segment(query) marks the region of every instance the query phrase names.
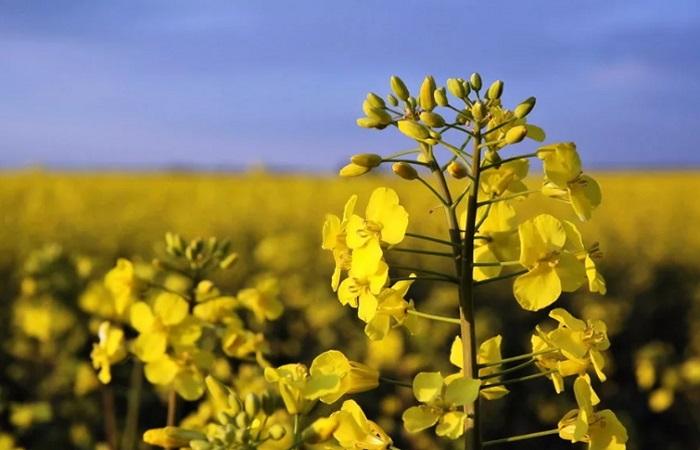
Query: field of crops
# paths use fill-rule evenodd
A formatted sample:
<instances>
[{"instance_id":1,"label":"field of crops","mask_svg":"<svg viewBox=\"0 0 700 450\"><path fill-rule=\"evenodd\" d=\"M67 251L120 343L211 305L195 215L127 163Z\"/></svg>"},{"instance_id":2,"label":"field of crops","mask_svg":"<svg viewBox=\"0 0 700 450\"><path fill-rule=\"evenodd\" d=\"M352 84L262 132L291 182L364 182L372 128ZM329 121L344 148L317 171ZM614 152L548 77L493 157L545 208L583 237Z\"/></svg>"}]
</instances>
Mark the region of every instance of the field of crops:
<instances>
[{"instance_id":1,"label":"field of crops","mask_svg":"<svg viewBox=\"0 0 700 450\"><path fill-rule=\"evenodd\" d=\"M141 396L141 419L136 424L126 420L131 390L106 391L95 383L89 356L97 327L94 304L97 286L120 256L144 265L165 253L163 235L170 230L187 238L216 236L230 239L240 259L234 269L216 277L217 286L235 291L274 276L284 310L281 320L265 324L270 347L267 357L275 366L294 361L308 361L324 350L341 346L347 356L385 370L387 378L408 380L421 368L440 366L449 374L444 357L457 330L449 324L422 323L414 336L395 330L384 340L369 345L354 314L342 307L329 287L334 258L321 250L321 227L326 213L340 214L350 194L359 194L361 209L375 186L394 187L409 213L409 231L426 234L446 233L442 214L423 188L394 177L383 175L341 180L332 176L255 173L233 174L151 173L134 174L24 171L2 173L0 182L0 324L12 324L0 330L0 437L0 450L11 449L10 434L26 449L91 448L108 438L109 428L144 430L164 423L161 393L147 388ZM558 302L584 318L605 318L612 344L609 377L602 394L628 428L631 449L695 449L700 441L700 237L699 172L594 173L604 192L603 204L581 228L586 243L598 241L605 256L600 266L608 281L608 295L592 303L588 291L564 295ZM551 395L551 384L543 380L486 406L483 434L494 437L507 424L511 431L525 433L556 421L571 406L572 398ZM485 288L477 307L479 337L504 335L504 355L527 352L529 331L547 315L515 309L509 287ZM410 389L381 384L383 401L373 403L371 393L359 397L365 411L397 439L401 449L430 449L434 444L426 433L408 436L401 428L400 414L413 400ZM421 309L448 314L454 302L451 292L433 283L417 282L410 294ZM515 206L523 219L544 211L555 211L564 218L572 215L566 207L536 196ZM263 382L260 374L239 362L220 368L221 378L249 386ZM47 312L47 330L24 319L27 309L40 304ZM184 401L177 416L194 424L203 413ZM526 444L518 448L571 448L569 443L554 439ZM112 377L128 387L133 375L125 365L115 365ZM117 418L116 424L105 423L101 413L110 401ZM400 256L395 260L419 266L431 256ZM28 303L32 292L46 292L42 303ZM439 261L430 267L448 266L449 261Z\"/></svg>"}]
</instances>

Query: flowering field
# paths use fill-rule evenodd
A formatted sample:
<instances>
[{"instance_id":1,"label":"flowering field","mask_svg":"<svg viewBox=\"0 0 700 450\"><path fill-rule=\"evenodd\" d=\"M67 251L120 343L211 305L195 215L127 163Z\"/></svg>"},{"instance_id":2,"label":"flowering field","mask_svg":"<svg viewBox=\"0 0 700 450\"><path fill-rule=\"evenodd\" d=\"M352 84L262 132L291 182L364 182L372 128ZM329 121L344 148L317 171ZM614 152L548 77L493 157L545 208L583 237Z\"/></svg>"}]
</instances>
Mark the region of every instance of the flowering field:
<instances>
[{"instance_id":1,"label":"flowering field","mask_svg":"<svg viewBox=\"0 0 700 450\"><path fill-rule=\"evenodd\" d=\"M116 314L106 306L105 274L122 258L128 258L139 275L153 272L153 258L162 260L174 243L162 239L167 231L178 233L187 239L213 236L231 241L229 250L239 256L232 268L211 275L221 292L237 292L239 300L263 293L267 301L250 300L252 318L263 318L253 329L266 335L265 359L275 368L289 362L310 361L328 349L339 348L350 359L380 370L382 377L409 382L415 373L430 367L448 374L455 370L446 359L458 327L431 321L417 322L413 337L403 329L394 330L382 341L367 341L355 313L341 306L331 288L332 256L321 249L321 229L326 213L339 214L347 198L357 193L363 204L378 185L395 189L408 213L412 233L447 235L439 220L426 220L425 210L441 214L434 199L418 186L395 177L381 175L345 180L329 177L263 173L228 174L83 174L28 171L0 175L0 301L0 439L0 450L14 448L11 439L26 448L92 448L113 438L116 430L122 438L120 448L136 448L144 430L164 425L168 393L137 382L141 373L122 361L111 365L112 388L101 386L91 365L90 355L102 318ZM605 319L614 357L605 365L608 378L600 393L627 428L630 437L628 448L693 449L700 438L700 265L699 207L693 197L700 189L700 178L696 172L594 173L606 196L594 219L579 226L585 236L595 236L604 255L600 269L607 279L606 297L586 292L564 293L558 304L585 319ZM572 396L552 395L551 383L543 379L484 406L483 435L497 437L505 425L514 433L527 433L557 421L573 404ZM528 335L547 315L517 310L508 283L498 287L485 287L476 307L478 341L497 334L504 336L503 356L530 351ZM358 403L393 439L397 448L434 449L434 433L408 434L401 425L401 413L415 402L410 388L383 382L378 390L358 396ZM214 362L212 373L224 383L233 383L241 393L258 392L275 377L256 368L244 346L255 345L255 337L236 337L245 341ZM417 280L410 291L420 310L449 314L453 293L440 284ZM183 427L198 428L212 412L189 401L186 386L176 414ZM523 221L544 210L572 218L569 208L535 197L514 207ZM432 268L448 270L450 262L430 260L431 255L404 254L395 261L407 266L419 266L428 259ZM171 276L158 282L175 291L187 284L181 277ZM291 430L285 436L260 445L272 448L288 448ZM549 437L546 448L571 448L569 443ZM520 448L540 448L544 441L526 441ZM133 406L137 394L141 410L137 421Z\"/></svg>"}]
</instances>

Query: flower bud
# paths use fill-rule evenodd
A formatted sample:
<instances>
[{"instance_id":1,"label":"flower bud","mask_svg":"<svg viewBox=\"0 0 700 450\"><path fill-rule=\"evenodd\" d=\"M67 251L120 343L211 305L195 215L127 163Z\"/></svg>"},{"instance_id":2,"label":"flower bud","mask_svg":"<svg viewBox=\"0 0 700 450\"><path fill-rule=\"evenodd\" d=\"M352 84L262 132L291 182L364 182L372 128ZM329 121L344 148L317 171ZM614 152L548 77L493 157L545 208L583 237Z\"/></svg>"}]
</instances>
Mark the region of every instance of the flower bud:
<instances>
[{"instance_id":1,"label":"flower bud","mask_svg":"<svg viewBox=\"0 0 700 450\"><path fill-rule=\"evenodd\" d=\"M475 121L479 122L479 121L483 120L484 117L486 112L483 103L477 101L472 105L471 109L471 113Z\"/></svg>"},{"instance_id":2,"label":"flower bud","mask_svg":"<svg viewBox=\"0 0 700 450\"><path fill-rule=\"evenodd\" d=\"M220 268L223 269L228 269L234 266L238 260L238 254L234 253L231 253L225 257L219 264Z\"/></svg>"},{"instance_id":3,"label":"flower bud","mask_svg":"<svg viewBox=\"0 0 700 450\"><path fill-rule=\"evenodd\" d=\"M403 101L407 101L410 95L408 90L406 86L402 80L397 76L392 76L390 80L391 89L396 96Z\"/></svg>"},{"instance_id":4,"label":"flower bud","mask_svg":"<svg viewBox=\"0 0 700 450\"><path fill-rule=\"evenodd\" d=\"M340 169L339 174L342 177L353 177L362 175L370 171L370 168L362 166L352 163L350 163Z\"/></svg>"},{"instance_id":5,"label":"flower bud","mask_svg":"<svg viewBox=\"0 0 700 450\"><path fill-rule=\"evenodd\" d=\"M436 88L435 82L432 76L426 76L421 86L420 91L419 97L420 103L421 108L427 111L430 111L435 108L436 105L434 97L434 92Z\"/></svg>"},{"instance_id":6,"label":"flower bud","mask_svg":"<svg viewBox=\"0 0 700 450\"><path fill-rule=\"evenodd\" d=\"M390 94L388 94L386 98L387 102L392 106L398 106L398 100L394 95Z\"/></svg>"},{"instance_id":7,"label":"flower bud","mask_svg":"<svg viewBox=\"0 0 700 450\"><path fill-rule=\"evenodd\" d=\"M240 411L235 417L234 422L237 428L240 429L245 429L247 426L249 422L249 417L245 411Z\"/></svg>"},{"instance_id":8,"label":"flower bud","mask_svg":"<svg viewBox=\"0 0 700 450\"><path fill-rule=\"evenodd\" d=\"M415 110L417 106L417 100L412 96L410 96L406 101L408 105L411 110Z\"/></svg>"},{"instance_id":9,"label":"flower bud","mask_svg":"<svg viewBox=\"0 0 700 450\"><path fill-rule=\"evenodd\" d=\"M522 141L526 137L527 133L527 129L524 125L519 125L511 128L506 132L505 136L505 140L507 144L514 144Z\"/></svg>"},{"instance_id":10,"label":"flower bud","mask_svg":"<svg viewBox=\"0 0 700 450\"><path fill-rule=\"evenodd\" d=\"M376 128L382 125L380 121L375 118L365 117L361 117L363 118L358 118L356 121L357 125L363 128Z\"/></svg>"},{"instance_id":11,"label":"flower bud","mask_svg":"<svg viewBox=\"0 0 700 450\"><path fill-rule=\"evenodd\" d=\"M167 426L162 428L148 429L143 436L143 441L148 444L166 448L188 447L191 440L206 440L206 435L200 432L194 431L172 426Z\"/></svg>"},{"instance_id":12,"label":"flower bud","mask_svg":"<svg viewBox=\"0 0 700 450\"><path fill-rule=\"evenodd\" d=\"M301 435L301 439L304 443L315 444L324 442L330 439L340 424L336 416L332 416L324 418L320 418L313 422L310 426L303 430Z\"/></svg>"},{"instance_id":13,"label":"flower bud","mask_svg":"<svg viewBox=\"0 0 700 450\"><path fill-rule=\"evenodd\" d=\"M286 430L282 425L278 424L275 424L270 427L269 431L269 435L272 440L277 441L282 439L286 434Z\"/></svg>"},{"instance_id":14,"label":"flower bud","mask_svg":"<svg viewBox=\"0 0 700 450\"><path fill-rule=\"evenodd\" d=\"M520 103L514 110L514 114L515 118L520 119L525 117L531 112L535 105L536 101L536 97L529 97L529 98Z\"/></svg>"},{"instance_id":15,"label":"flower bud","mask_svg":"<svg viewBox=\"0 0 700 450\"><path fill-rule=\"evenodd\" d=\"M490 99L498 99L501 97L503 90L504 83L500 80L495 80L488 89L487 92L487 97Z\"/></svg>"},{"instance_id":16,"label":"flower bud","mask_svg":"<svg viewBox=\"0 0 700 450\"><path fill-rule=\"evenodd\" d=\"M430 135L429 130L424 126L415 121L411 120L399 120L398 123L398 127L401 132L412 139L419 140L429 139Z\"/></svg>"},{"instance_id":17,"label":"flower bud","mask_svg":"<svg viewBox=\"0 0 700 450\"><path fill-rule=\"evenodd\" d=\"M392 165L392 170L395 174L404 179L409 180L415 180L418 176L416 169L409 164L404 162L397 162Z\"/></svg>"},{"instance_id":18,"label":"flower bud","mask_svg":"<svg viewBox=\"0 0 700 450\"><path fill-rule=\"evenodd\" d=\"M482 85L482 80L480 74L479 74L475 72L471 74L470 79L469 81L472 88L477 91L481 89Z\"/></svg>"},{"instance_id":19,"label":"flower bud","mask_svg":"<svg viewBox=\"0 0 700 450\"><path fill-rule=\"evenodd\" d=\"M462 99L466 97L466 92L464 86L460 80L453 78L447 79L447 87L452 95L458 98Z\"/></svg>"},{"instance_id":20,"label":"flower bud","mask_svg":"<svg viewBox=\"0 0 700 450\"><path fill-rule=\"evenodd\" d=\"M447 167L447 171L453 178L458 179L462 179L468 175L468 171L467 167L463 164L456 161L452 161Z\"/></svg>"},{"instance_id":21,"label":"flower bud","mask_svg":"<svg viewBox=\"0 0 700 450\"><path fill-rule=\"evenodd\" d=\"M210 395L213 407L216 412L225 411L229 409L228 396L231 391L213 377L209 375L205 378L205 383ZM203 281L200 286L204 283Z\"/></svg>"},{"instance_id":22,"label":"flower bud","mask_svg":"<svg viewBox=\"0 0 700 450\"><path fill-rule=\"evenodd\" d=\"M436 128L441 127L445 125L445 121L443 117L439 114L431 111L425 111L420 114L420 120L429 126Z\"/></svg>"},{"instance_id":23,"label":"flower bud","mask_svg":"<svg viewBox=\"0 0 700 450\"><path fill-rule=\"evenodd\" d=\"M443 107L448 105L449 103L448 99L446 95L446 91L444 87L443 87L436 89L433 94L436 104Z\"/></svg>"},{"instance_id":24,"label":"flower bud","mask_svg":"<svg viewBox=\"0 0 700 450\"><path fill-rule=\"evenodd\" d=\"M196 441L191 441L189 445L192 450L212 450L212 443L211 445L208 441L202 440L194 440Z\"/></svg>"},{"instance_id":25,"label":"flower bud","mask_svg":"<svg viewBox=\"0 0 700 450\"><path fill-rule=\"evenodd\" d=\"M351 157L351 162L359 166L369 168L373 168L379 166L382 160L381 156L377 154L364 153L362 154L356 154Z\"/></svg>"},{"instance_id":26,"label":"flower bud","mask_svg":"<svg viewBox=\"0 0 700 450\"><path fill-rule=\"evenodd\" d=\"M383 99L376 94L371 92L367 94L366 100L372 107L377 108L383 108L385 107L385 103Z\"/></svg>"},{"instance_id":27,"label":"flower bud","mask_svg":"<svg viewBox=\"0 0 700 450\"><path fill-rule=\"evenodd\" d=\"M370 108L366 113L368 118L377 121L381 125L389 125L392 121L392 117L388 112L383 109L379 108Z\"/></svg>"},{"instance_id":28,"label":"flower bud","mask_svg":"<svg viewBox=\"0 0 700 450\"><path fill-rule=\"evenodd\" d=\"M246 413L250 418L254 418L260 411L261 404L260 400L257 395L253 393L249 393L245 398L244 403L244 409Z\"/></svg>"}]
</instances>

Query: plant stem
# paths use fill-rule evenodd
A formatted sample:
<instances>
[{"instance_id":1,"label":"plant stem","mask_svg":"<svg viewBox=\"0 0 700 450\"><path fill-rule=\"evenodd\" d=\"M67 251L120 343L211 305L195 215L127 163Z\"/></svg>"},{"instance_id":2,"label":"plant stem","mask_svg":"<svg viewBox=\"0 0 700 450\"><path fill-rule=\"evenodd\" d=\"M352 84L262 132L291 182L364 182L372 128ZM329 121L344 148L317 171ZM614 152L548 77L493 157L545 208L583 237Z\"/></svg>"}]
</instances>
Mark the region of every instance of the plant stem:
<instances>
[{"instance_id":1,"label":"plant stem","mask_svg":"<svg viewBox=\"0 0 700 450\"><path fill-rule=\"evenodd\" d=\"M413 267L396 265L392 264L390 268L394 269L410 271L443 277L449 279L456 280L452 275L446 274L436 271Z\"/></svg>"},{"instance_id":2,"label":"plant stem","mask_svg":"<svg viewBox=\"0 0 700 450\"><path fill-rule=\"evenodd\" d=\"M474 267L490 267L509 266L518 265L522 264L518 261L513 260L515 261L489 262L477 262L473 263Z\"/></svg>"},{"instance_id":3,"label":"plant stem","mask_svg":"<svg viewBox=\"0 0 700 450\"><path fill-rule=\"evenodd\" d=\"M403 387L412 388L412 384L410 383L397 380L385 377L379 376L379 381Z\"/></svg>"},{"instance_id":4,"label":"plant stem","mask_svg":"<svg viewBox=\"0 0 700 450\"><path fill-rule=\"evenodd\" d=\"M177 399L177 394L175 390L171 389L168 394L167 417L167 423L166 421L167 426L175 426L176 417Z\"/></svg>"},{"instance_id":5,"label":"plant stem","mask_svg":"<svg viewBox=\"0 0 700 450\"><path fill-rule=\"evenodd\" d=\"M393 158L385 158L381 160L383 161L381 162L401 162L409 164L413 164L422 166L426 167L430 167L430 165L426 163L420 161L407 159Z\"/></svg>"},{"instance_id":6,"label":"plant stem","mask_svg":"<svg viewBox=\"0 0 700 450\"><path fill-rule=\"evenodd\" d=\"M130 376L130 385L127 400L127 414L123 433L122 446L122 450L133 450L137 440L140 406L140 402L143 382L143 364L139 361L135 359Z\"/></svg>"},{"instance_id":7,"label":"plant stem","mask_svg":"<svg viewBox=\"0 0 700 450\"><path fill-rule=\"evenodd\" d=\"M547 376L557 371L554 370L549 370L551 371L542 372L534 374L512 379L482 385L480 389L485 389L490 387L508 385L522 382Z\"/></svg>"},{"instance_id":8,"label":"plant stem","mask_svg":"<svg viewBox=\"0 0 700 450\"><path fill-rule=\"evenodd\" d=\"M509 373L515 372L524 368L528 367L536 361L534 359L530 359L530 360L512 367L505 369L501 371L485 375L478 377L482 380L498 377L502 376Z\"/></svg>"},{"instance_id":9,"label":"plant stem","mask_svg":"<svg viewBox=\"0 0 700 450\"><path fill-rule=\"evenodd\" d=\"M481 368L495 366L506 364L511 362L515 362L530 358L536 356L551 353L558 352L558 349L548 349L541 351L535 352L514 356L490 363L484 364L480 364L479 367Z\"/></svg>"},{"instance_id":10,"label":"plant stem","mask_svg":"<svg viewBox=\"0 0 700 450\"><path fill-rule=\"evenodd\" d=\"M442 204L447 206L448 204L445 198L436 191L429 183L419 176L416 179L424 185L439 199Z\"/></svg>"},{"instance_id":11,"label":"plant stem","mask_svg":"<svg viewBox=\"0 0 700 450\"><path fill-rule=\"evenodd\" d=\"M439 243L446 245L452 246L456 245L453 242L433 237L419 234L415 233L406 232L405 234L406 236L429 241Z\"/></svg>"},{"instance_id":12,"label":"plant stem","mask_svg":"<svg viewBox=\"0 0 700 450\"><path fill-rule=\"evenodd\" d=\"M391 280L396 281L410 280L419 281L439 281L452 283L459 284L459 281L452 277L448 278L443 276L439 277L429 276L418 276L416 277L391 277Z\"/></svg>"},{"instance_id":13,"label":"plant stem","mask_svg":"<svg viewBox=\"0 0 700 450\"><path fill-rule=\"evenodd\" d=\"M424 254L428 255L448 257L451 258L454 256L452 253L444 252L440 252L420 249L416 249L397 247L389 247L389 250L394 251L410 253Z\"/></svg>"},{"instance_id":14,"label":"plant stem","mask_svg":"<svg viewBox=\"0 0 700 450\"><path fill-rule=\"evenodd\" d=\"M406 309L406 313L427 319L447 323L460 325L461 323L460 319L437 315L427 313L418 311L414 309Z\"/></svg>"},{"instance_id":15,"label":"plant stem","mask_svg":"<svg viewBox=\"0 0 700 450\"><path fill-rule=\"evenodd\" d=\"M505 443L515 442L519 441L552 435L558 434L560 430L556 429L549 430L514 436L487 441L484 441L481 445L485 447Z\"/></svg>"},{"instance_id":16,"label":"plant stem","mask_svg":"<svg viewBox=\"0 0 700 450\"><path fill-rule=\"evenodd\" d=\"M537 153L528 153L530 154L525 154L512 157L503 159L500 162L496 163L489 164L482 167L481 166L481 171L497 167L505 163L522 159L537 157Z\"/></svg>"},{"instance_id":17,"label":"plant stem","mask_svg":"<svg viewBox=\"0 0 700 450\"><path fill-rule=\"evenodd\" d=\"M480 281L474 282L474 286L478 286L495 282L511 278L527 273L530 270L526 269L522 270L503 275L495 277Z\"/></svg>"},{"instance_id":18,"label":"plant stem","mask_svg":"<svg viewBox=\"0 0 700 450\"><path fill-rule=\"evenodd\" d=\"M388 159L391 159L400 157L412 154L415 154L420 153L420 149L416 148L408 150L396 152L387 156Z\"/></svg>"},{"instance_id":19,"label":"plant stem","mask_svg":"<svg viewBox=\"0 0 700 450\"><path fill-rule=\"evenodd\" d=\"M111 450L117 450L118 440L118 433L114 400L114 391L108 386L102 386L102 401L104 421L104 427L105 435L108 445Z\"/></svg>"},{"instance_id":20,"label":"plant stem","mask_svg":"<svg viewBox=\"0 0 700 450\"><path fill-rule=\"evenodd\" d=\"M520 192L505 196L498 197L488 200L483 201L478 203L479 207L487 205L490 205L494 203L505 201L535 193L540 192L538 188L537 190L528 190Z\"/></svg>"}]
</instances>

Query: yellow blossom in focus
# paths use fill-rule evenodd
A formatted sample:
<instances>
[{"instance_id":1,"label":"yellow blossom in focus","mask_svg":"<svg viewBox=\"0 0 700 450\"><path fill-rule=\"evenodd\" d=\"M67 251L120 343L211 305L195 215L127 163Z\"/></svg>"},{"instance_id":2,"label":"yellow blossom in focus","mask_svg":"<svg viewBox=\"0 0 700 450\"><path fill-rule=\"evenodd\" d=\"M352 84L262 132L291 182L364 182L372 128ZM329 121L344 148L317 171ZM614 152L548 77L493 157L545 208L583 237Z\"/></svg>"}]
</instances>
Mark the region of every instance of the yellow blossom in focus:
<instances>
[{"instance_id":1,"label":"yellow blossom in focus","mask_svg":"<svg viewBox=\"0 0 700 450\"><path fill-rule=\"evenodd\" d=\"M348 277L341 282L338 291L338 298L343 305L349 305L354 308L358 308L358 317L365 322L369 322L376 312L378 304L378 296L388 280L388 265L380 260L376 266L376 271L370 275L363 272L356 274L354 268L348 273Z\"/></svg>"},{"instance_id":2,"label":"yellow blossom in focus","mask_svg":"<svg viewBox=\"0 0 700 450\"><path fill-rule=\"evenodd\" d=\"M264 372L265 379L270 383L276 383L286 409L289 414L306 414L313 406L316 402L305 399L303 393L309 375L307 367L302 364L295 363L281 366L277 368L267 367Z\"/></svg>"},{"instance_id":3,"label":"yellow blossom in focus","mask_svg":"<svg viewBox=\"0 0 700 450\"><path fill-rule=\"evenodd\" d=\"M382 340L388 333L392 324L392 320L398 325L406 324L410 331L411 323L411 319L406 312L412 305L404 298L413 282L412 280L400 280L389 288L384 288L376 298L377 300L375 311L367 315L368 319L364 330L366 335L372 340ZM411 273L411 278L415 275Z\"/></svg>"},{"instance_id":4,"label":"yellow blossom in focus","mask_svg":"<svg viewBox=\"0 0 700 450\"><path fill-rule=\"evenodd\" d=\"M502 360L501 351L502 336L498 335L484 341L480 346L477 355L477 364L488 364L497 362ZM463 348L462 341L460 336L456 336L452 344L450 352L450 362L459 368L463 370ZM509 390L504 386L495 386L493 387L480 390L480 395L486 399L490 400L500 398L508 394ZM502 369L500 365L494 365L479 369L479 376L487 376L498 372ZM449 381L463 376L462 371L447 377L446 380ZM498 382L501 377L489 377L489 383Z\"/></svg>"},{"instance_id":5,"label":"yellow blossom in focus","mask_svg":"<svg viewBox=\"0 0 700 450\"><path fill-rule=\"evenodd\" d=\"M342 272L350 270L351 252L346 241L346 230L349 217L353 215L355 205L357 201L357 195L352 195L345 205L342 220L333 214L327 214L322 230L322 247L323 249L332 251L335 263L335 267L330 284L335 292L337 290Z\"/></svg>"},{"instance_id":6,"label":"yellow blossom in focus","mask_svg":"<svg viewBox=\"0 0 700 450\"><path fill-rule=\"evenodd\" d=\"M379 372L359 362L351 361L341 352L336 350L329 350L317 356L313 361L309 369L310 375L303 392L306 399L320 399L323 403L332 404L344 395L372 390L378 386Z\"/></svg>"},{"instance_id":7,"label":"yellow blossom in focus","mask_svg":"<svg viewBox=\"0 0 700 450\"><path fill-rule=\"evenodd\" d=\"M333 433L333 437L337 440L340 448L352 450L358 449L375 450L384 450L389 449L392 445L393 441L379 425L368 419L358 404L352 400L347 400L343 404L340 410L330 416L337 419L338 425Z\"/></svg>"}]
</instances>

